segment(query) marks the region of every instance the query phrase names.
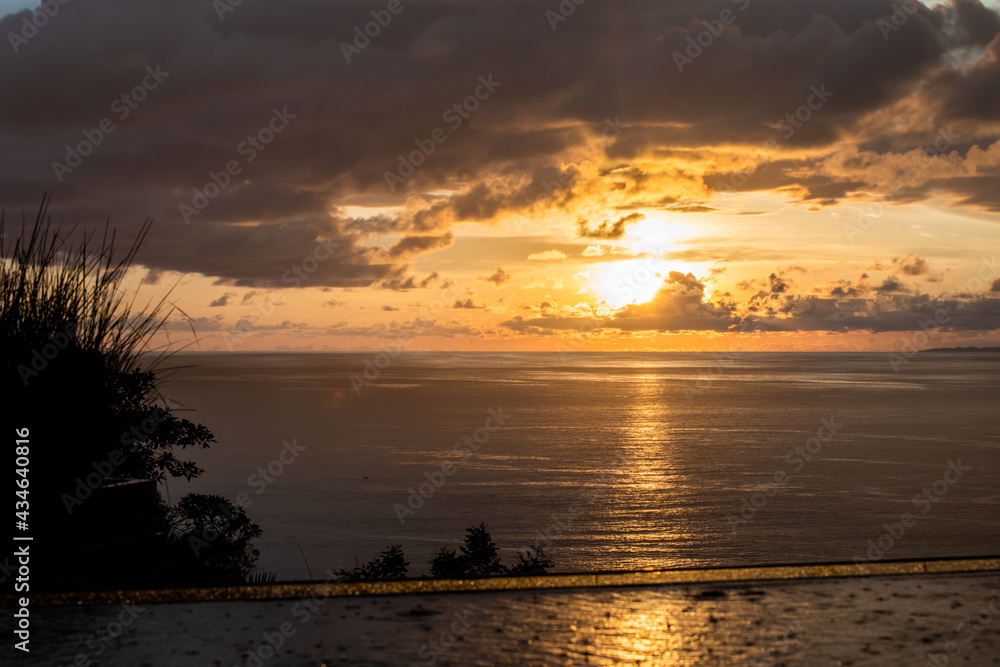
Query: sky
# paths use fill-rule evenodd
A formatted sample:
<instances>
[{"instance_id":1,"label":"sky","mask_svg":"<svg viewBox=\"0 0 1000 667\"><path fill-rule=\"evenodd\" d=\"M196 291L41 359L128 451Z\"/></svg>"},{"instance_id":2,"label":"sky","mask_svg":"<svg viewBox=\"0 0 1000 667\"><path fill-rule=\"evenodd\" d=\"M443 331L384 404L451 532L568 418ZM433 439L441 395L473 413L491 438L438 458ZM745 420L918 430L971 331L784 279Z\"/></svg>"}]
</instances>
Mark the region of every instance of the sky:
<instances>
[{"instance_id":1,"label":"sky","mask_svg":"<svg viewBox=\"0 0 1000 667\"><path fill-rule=\"evenodd\" d=\"M167 294L178 310L155 344L204 350L902 350L963 345L1000 345L1000 3L860 0L562 1L283 2L70 0L34 9L33 3L1 2L0 97L0 203L9 219L32 214L47 191L53 218L86 231L110 222L129 240L149 217L154 226L125 282L141 305Z\"/></svg>"}]
</instances>

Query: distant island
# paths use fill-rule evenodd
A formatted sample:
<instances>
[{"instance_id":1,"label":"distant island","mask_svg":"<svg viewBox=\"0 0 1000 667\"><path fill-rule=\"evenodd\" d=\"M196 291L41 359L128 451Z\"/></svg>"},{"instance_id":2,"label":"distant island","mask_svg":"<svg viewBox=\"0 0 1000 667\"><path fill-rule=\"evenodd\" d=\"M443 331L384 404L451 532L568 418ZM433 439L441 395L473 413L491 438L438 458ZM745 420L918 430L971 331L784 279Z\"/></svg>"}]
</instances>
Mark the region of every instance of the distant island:
<instances>
[{"instance_id":1,"label":"distant island","mask_svg":"<svg viewBox=\"0 0 1000 667\"><path fill-rule=\"evenodd\" d=\"M920 351L923 352L989 352L996 353L1000 352L1000 347L951 347L947 348L932 348Z\"/></svg>"}]
</instances>

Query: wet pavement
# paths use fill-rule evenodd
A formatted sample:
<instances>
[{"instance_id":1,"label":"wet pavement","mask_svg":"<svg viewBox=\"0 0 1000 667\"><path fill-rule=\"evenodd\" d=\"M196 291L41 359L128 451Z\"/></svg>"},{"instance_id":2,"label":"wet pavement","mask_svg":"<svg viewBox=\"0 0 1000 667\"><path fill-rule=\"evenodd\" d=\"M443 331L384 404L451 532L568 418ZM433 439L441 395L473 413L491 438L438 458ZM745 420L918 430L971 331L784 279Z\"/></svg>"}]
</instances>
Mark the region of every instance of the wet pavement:
<instances>
[{"instance_id":1,"label":"wet pavement","mask_svg":"<svg viewBox=\"0 0 1000 667\"><path fill-rule=\"evenodd\" d=\"M36 607L33 612L32 652L15 660L18 665L240 666L397 665L849 665L1000 665L1000 594L1000 572L986 572L634 587L429 594L361 598L323 597L262 601L96 605Z\"/></svg>"}]
</instances>

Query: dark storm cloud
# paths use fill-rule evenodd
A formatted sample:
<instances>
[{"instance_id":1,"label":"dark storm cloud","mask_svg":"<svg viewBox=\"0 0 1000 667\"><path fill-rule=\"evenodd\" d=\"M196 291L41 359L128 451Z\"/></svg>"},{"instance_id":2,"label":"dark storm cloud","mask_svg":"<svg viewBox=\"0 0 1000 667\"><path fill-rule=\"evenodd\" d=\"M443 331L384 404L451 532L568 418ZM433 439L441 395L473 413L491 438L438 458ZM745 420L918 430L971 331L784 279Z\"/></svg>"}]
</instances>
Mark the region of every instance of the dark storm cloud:
<instances>
[{"instance_id":1,"label":"dark storm cloud","mask_svg":"<svg viewBox=\"0 0 1000 667\"><path fill-rule=\"evenodd\" d=\"M403 251L381 263L366 253L365 236L389 231L442 234L458 220L492 221L502 214L547 206L568 207L581 190L578 171L559 157L620 116L627 127L603 150L627 169L630 158L689 147L752 146L776 137L774 124L807 102L812 86L826 86L834 95L780 147L824 147L846 133L865 134L859 119L925 86L940 103L935 122L995 120L1000 83L996 14L969 0L918 10L888 36L878 23L898 10L890 0L756 0L682 73L673 57L733 3L727 0L623 3L588 0L554 33L540 4L523 0L489 3L430 0L411 4L348 64L340 45L385 2L241 3L222 20L205 0L93 0L68 4L19 51L0 49L0 189L0 203L8 212L33 208L42 191L56 189L52 213L89 224L110 218L127 229L151 215L159 222L155 237L140 259L152 269L203 272L233 285L287 286L283 272L312 254L315 233L341 245L298 285L359 286L406 278ZM362 221L331 217L331 210L353 204L400 204L410 194L445 189L459 194L397 219ZM754 175L756 187L783 182L803 187L808 197L827 204L855 186L840 179L778 169ZM396 193L388 189L385 176L440 128L447 134ZM476 91L481 75L501 83L462 124L449 123L444 114ZM58 183L52 162L70 163L66 148L85 141L86 131L96 145ZM954 49L987 49L995 56L966 69L945 66ZM969 181L962 192L969 203L999 206L986 183ZM135 104L120 101L147 80L149 67L167 74ZM20 31L23 13L0 20L0 34ZM114 131L94 134L107 117ZM701 176L678 172L676 176L697 183ZM270 140L250 151L253 136ZM182 203L198 211L185 217Z\"/></svg>"},{"instance_id":2,"label":"dark storm cloud","mask_svg":"<svg viewBox=\"0 0 1000 667\"><path fill-rule=\"evenodd\" d=\"M993 212L1000 212L1000 190L997 186L998 173L996 169L992 174L980 176L961 177L949 179L937 179L930 181L927 185L928 189L940 188L950 190L959 197L959 204L978 207Z\"/></svg>"},{"instance_id":3,"label":"dark storm cloud","mask_svg":"<svg viewBox=\"0 0 1000 667\"><path fill-rule=\"evenodd\" d=\"M219 284L253 287L366 286L376 282L400 277L407 265L370 262L350 236L341 235L335 224L303 224L285 223L240 227L225 225L186 226L180 228L163 225L155 227L139 257L142 262L184 272L200 272L218 277Z\"/></svg>"}]
</instances>

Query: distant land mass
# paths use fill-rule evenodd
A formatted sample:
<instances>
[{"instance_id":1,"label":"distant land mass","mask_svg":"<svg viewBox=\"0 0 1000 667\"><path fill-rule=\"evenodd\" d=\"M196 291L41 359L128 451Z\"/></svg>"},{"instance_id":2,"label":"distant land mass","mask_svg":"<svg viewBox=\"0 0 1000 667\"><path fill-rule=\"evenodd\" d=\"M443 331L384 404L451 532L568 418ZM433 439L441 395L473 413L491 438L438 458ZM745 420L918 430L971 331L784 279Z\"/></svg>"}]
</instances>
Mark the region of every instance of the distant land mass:
<instances>
[{"instance_id":1,"label":"distant land mass","mask_svg":"<svg viewBox=\"0 0 1000 667\"><path fill-rule=\"evenodd\" d=\"M996 353L1000 352L1000 347L950 347L946 348L932 348L921 351L923 352L989 352Z\"/></svg>"}]
</instances>

